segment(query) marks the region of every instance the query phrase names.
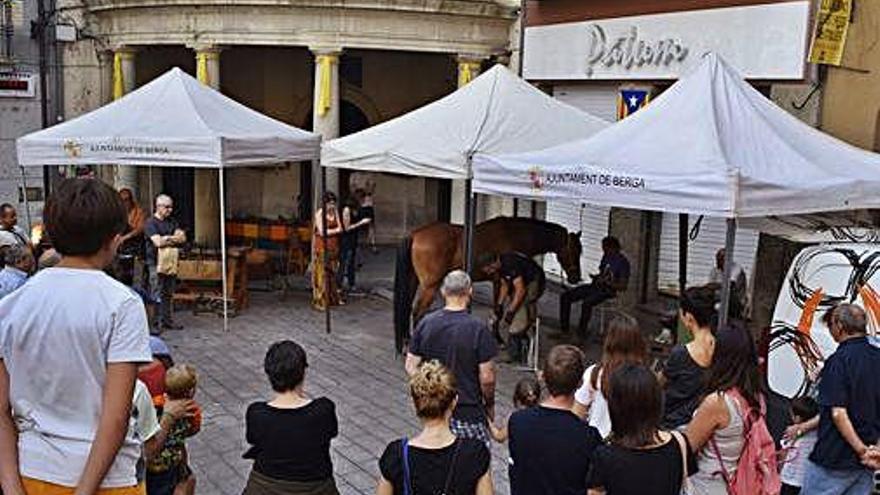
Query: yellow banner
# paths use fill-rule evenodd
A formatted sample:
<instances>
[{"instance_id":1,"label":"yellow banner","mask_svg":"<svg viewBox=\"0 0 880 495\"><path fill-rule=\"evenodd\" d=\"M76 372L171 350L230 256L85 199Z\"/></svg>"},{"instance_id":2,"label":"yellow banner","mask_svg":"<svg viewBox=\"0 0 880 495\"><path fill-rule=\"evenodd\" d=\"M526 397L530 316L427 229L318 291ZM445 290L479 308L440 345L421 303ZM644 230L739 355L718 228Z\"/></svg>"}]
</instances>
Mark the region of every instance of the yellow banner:
<instances>
[{"instance_id":1,"label":"yellow banner","mask_svg":"<svg viewBox=\"0 0 880 495\"><path fill-rule=\"evenodd\" d=\"M210 86L210 77L208 69L208 53L204 52L197 52L197 80L202 83L206 85Z\"/></svg>"},{"instance_id":2,"label":"yellow banner","mask_svg":"<svg viewBox=\"0 0 880 495\"><path fill-rule=\"evenodd\" d=\"M852 0L822 0L817 14L816 25L809 57L810 63L840 66L843 56L852 9Z\"/></svg>"},{"instance_id":3,"label":"yellow banner","mask_svg":"<svg viewBox=\"0 0 880 495\"><path fill-rule=\"evenodd\" d=\"M120 99L125 94L122 65L122 55L119 51L114 54L113 65L113 77L112 96L114 100Z\"/></svg>"},{"instance_id":4,"label":"yellow banner","mask_svg":"<svg viewBox=\"0 0 880 495\"><path fill-rule=\"evenodd\" d=\"M463 87L469 83L479 75L480 63L471 61L460 61L458 65L458 88Z\"/></svg>"},{"instance_id":5,"label":"yellow banner","mask_svg":"<svg viewBox=\"0 0 880 495\"><path fill-rule=\"evenodd\" d=\"M318 55L316 61L319 67L320 83L318 99L318 106L317 111L319 116L324 117L332 106L332 64L337 63L338 59L337 55Z\"/></svg>"}]
</instances>

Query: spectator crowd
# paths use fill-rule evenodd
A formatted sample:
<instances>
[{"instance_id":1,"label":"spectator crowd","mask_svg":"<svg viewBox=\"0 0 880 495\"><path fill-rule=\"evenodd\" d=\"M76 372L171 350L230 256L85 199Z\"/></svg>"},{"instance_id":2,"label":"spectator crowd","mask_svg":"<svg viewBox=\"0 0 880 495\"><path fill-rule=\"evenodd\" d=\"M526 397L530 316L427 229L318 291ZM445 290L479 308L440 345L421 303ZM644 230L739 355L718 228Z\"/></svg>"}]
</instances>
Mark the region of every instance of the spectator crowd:
<instances>
[{"instance_id":1,"label":"spectator crowd","mask_svg":"<svg viewBox=\"0 0 880 495\"><path fill-rule=\"evenodd\" d=\"M715 297L708 288L687 289L681 296L678 317L693 339L673 348L665 366L656 370L637 321L621 314L608 322L600 361L590 365L579 348L565 344L551 348L537 375L518 382L513 400L516 410L506 419L495 414L497 342L487 324L469 313L473 291L468 274L453 270L442 283L444 306L418 322L404 363L409 391L421 429L414 435L391 439L380 456L377 495L492 494L491 442L508 442L508 473L512 495L614 494L621 495L869 494L873 489L873 471L880 469L880 350L868 341L866 311L847 303L830 310L826 323L839 348L825 362L816 387L791 402L791 425L777 445L766 424L768 396L753 337L737 320L718 328ZM168 303L174 279L163 275L163 265L186 237L171 218L172 199L160 194L152 218L133 210L131 199L96 180L70 179L62 182L47 202L44 217L55 253L38 263L10 205L0 205L0 250L5 264L0 274L0 483L4 494L186 495L197 491L185 441L203 428L201 410L196 400L199 372L189 364L175 363L166 344L151 332L144 301L155 300L160 308L151 330L176 328ZM337 494L330 450L340 428L333 400L308 395L309 357L299 344L287 339L269 346L263 367L274 396L247 406L244 457L253 461L244 495ZM134 292L119 271L105 272L121 254L145 250L152 295Z\"/></svg>"}]
</instances>

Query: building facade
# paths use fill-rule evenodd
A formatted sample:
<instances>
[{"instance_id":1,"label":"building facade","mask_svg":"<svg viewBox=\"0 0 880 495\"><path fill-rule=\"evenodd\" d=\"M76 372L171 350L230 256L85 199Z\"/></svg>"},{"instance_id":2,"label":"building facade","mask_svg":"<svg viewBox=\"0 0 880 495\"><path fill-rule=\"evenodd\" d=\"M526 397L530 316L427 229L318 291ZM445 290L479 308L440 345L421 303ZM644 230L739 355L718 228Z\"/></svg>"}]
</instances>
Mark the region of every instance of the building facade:
<instances>
[{"instance_id":1,"label":"building facade","mask_svg":"<svg viewBox=\"0 0 880 495\"><path fill-rule=\"evenodd\" d=\"M815 99L802 108L799 102L815 79L815 68L807 63L814 3L807 0L644 0L623 2L608 0L581 2L576 0L536 1L526 2L523 76L567 103L612 122L640 109L701 61L701 55L710 51L720 54L760 91L814 126L817 122L819 102ZM595 273L601 256L600 240L609 233L619 237L634 266L630 286L624 298L627 303L644 303L658 298L660 294L677 294L679 279L679 215L606 208L550 201L546 206L546 219L584 233L583 273ZM689 217L688 276L689 285L705 283L714 261L715 252L724 245L725 220L718 218L699 218ZM760 235L742 228L737 233L735 260L751 273L757 257ZM559 272L551 256L544 263L549 272ZM789 104L797 100L797 109Z\"/></svg>"},{"instance_id":2,"label":"building facade","mask_svg":"<svg viewBox=\"0 0 880 495\"><path fill-rule=\"evenodd\" d=\"M388 120L445 95L477 75L484 66L509 58L510 35L517 15L516 6L490 0L464 0L430 3L406 1L371 0L354 4L332 0L259 0L246 2L159 0L59 0L59 6L77 27L79 41L64 48L64 112L68 118L87 112L177 66L245 105L300 128L312 129L328 140ZM390 242L400 238L412 228L433 220L459 217L464 205L453 199L462 185L437 180L376 174L368 177L328 170L328 188L345 197L353 187L375 187L378 241ZM296 216L298 202L314 202L321 173L305 164L289 164L272 169L234 170L227 175L226 208L231 217L288 218ZM216 176L210 171L128 169L119 167L107 179L134 189L143 203L160 191L172 192L179 204L178 215L190 226L198 243L216 246L218 234Z\"/></svg>"},{"instance_id":3,"label":"building facade","mask_svg":"<svg viewBox=\"0 0 880 495\"><path fill-rule=\"evenodd\" d=\"M46 50L41 52L40 11L37 2L25 2L21 0L0 0L0 203L10 203L18 209L20 225L24 226L30 218L36 222L41 214L44 193L43 174L41 169L29 169L24 171L27 190L22 188L22 170L18 167L15 150L15 140L28 133L42 128L45 123L54 122L55 114L52 110L57 101L54 74L54 51L49 49L52 45L52 32L44 31ZM46 73L46 79L41 85L41 55ZM30 211L25 210L24 194L28 195Z\"/></svg>"}]
</instances>

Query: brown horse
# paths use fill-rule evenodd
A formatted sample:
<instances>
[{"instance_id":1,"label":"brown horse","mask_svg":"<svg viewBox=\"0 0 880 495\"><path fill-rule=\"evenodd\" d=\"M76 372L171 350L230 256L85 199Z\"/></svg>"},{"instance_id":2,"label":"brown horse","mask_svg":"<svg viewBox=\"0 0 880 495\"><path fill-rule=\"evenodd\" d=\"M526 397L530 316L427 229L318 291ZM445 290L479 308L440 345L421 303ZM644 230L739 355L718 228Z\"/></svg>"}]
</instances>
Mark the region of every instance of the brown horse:
<instances>
[{"instance_id":1,"label":"brown horse","mask_svg":"<svg viewBox=\"0 0 880 495\"><path fill-rule=\"evenodd\" d=\"M401 352L410 334L411 323L417 322L429 308L446 274L452 270L463 268L463 227L446 223L434 223L414 230L402 241L397 254L394 285L394 305L395 343L397 351ZM581 280L580 261L582 249L580 232L570 233L560 225L528 218L497 217L475 226L473 260L485 259L489 255L497 255L507 252L516 251L531 256L554 252L570 283L576 283ZM476 262L471 274L474 282L490 280ZM413 307L413 302L418 292L418 299Z\"/></svg>"}]
</instances>

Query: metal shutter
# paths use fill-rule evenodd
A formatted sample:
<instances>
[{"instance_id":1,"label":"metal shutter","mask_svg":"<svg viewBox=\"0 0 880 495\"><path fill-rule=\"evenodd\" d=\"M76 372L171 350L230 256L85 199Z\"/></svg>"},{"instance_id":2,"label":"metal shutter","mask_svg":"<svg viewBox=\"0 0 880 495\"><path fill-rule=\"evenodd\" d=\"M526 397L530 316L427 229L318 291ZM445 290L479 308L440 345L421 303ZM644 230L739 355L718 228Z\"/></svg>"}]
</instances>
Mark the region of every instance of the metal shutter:
<instances>
[{"instance_id":1,"label":"metal shutter","mask_svg":"<svg viewBox=\"0 0 880 495\"><path fill-rule=\"evenodd\" d=\"M715 252L724 246L726 235L726 222L724 218L704 217L697 238L688 244L688 287L706 283L710 272L715 263ZM662 292L678 293L678 264L679 247L678 243L679 215L667 213L663 215L659 256L658 287ZM734 259L745 271L751 288L751 278L758 247L759 232L749 229L737 228L734 252ZM689 232L699 217L694 215L689 215Z\"/></svg>"},{"instance_id":2,"label":"metal shutter","mask_svg":"<svg viewBox=\"0 0 880 495\"><path fill-rule=\"evenodd\" d=\"M546 220L564 226L570 231L581 231L583 250L581 265L583 277L588 280L587 274L596 273L601 256L601 239L607 235L608 231L610 208L560 201L548 201L546 209ZM580 85L559 85L554 87L554 97L566 103L610 122L617 121L617 98L618 88L617 84L582 84ZM562 270L554 256L545 256L544 267L547 273L562 280Z\"/></svg>"}]
</instances>

